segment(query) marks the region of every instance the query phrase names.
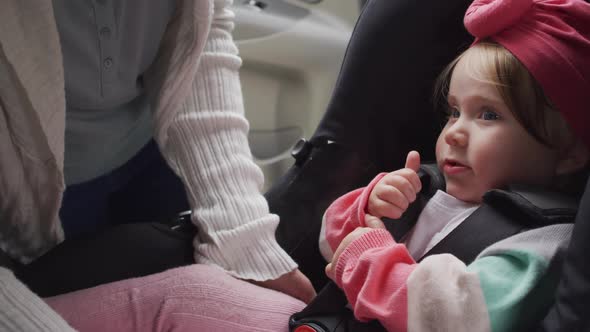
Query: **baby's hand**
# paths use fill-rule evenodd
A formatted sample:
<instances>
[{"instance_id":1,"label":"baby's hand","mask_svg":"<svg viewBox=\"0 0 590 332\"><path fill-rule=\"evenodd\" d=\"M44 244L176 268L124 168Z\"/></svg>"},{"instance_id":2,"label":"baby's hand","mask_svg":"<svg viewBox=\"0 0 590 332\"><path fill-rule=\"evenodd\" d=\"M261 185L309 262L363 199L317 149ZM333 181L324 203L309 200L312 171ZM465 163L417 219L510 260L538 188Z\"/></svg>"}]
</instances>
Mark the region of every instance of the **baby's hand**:
<instances>
[{"instance_id":1,"label":"baby's hand","mask_svg":"<svg viewBox=\"0 0 590 332\"><path fill-rule=\"evenodd\" d=\"M367 211L370 215L380 218L385 217L393 219L399 219L408 207L416 198L417 194L421 189L421 182L418 176L417 172L420 166L420 154L416 151L409 151L407 158L405 168L390 173L383 177L375 186L369 196Z\"/></svg>"},{"instance_id":2,"label":"baby's hand","mask_svg":"<svg viewBox=\"0 0 590 332\"><path fill-rule=\"evenodd\" d=\"M371 231L374 228L364 227L358 227L350 233L343 239L334 253L332 260L325 268L326 275L332 279L334 279L334 268L336 265L340 256L345 249L354 241L363 235Z\"/></svg>"}]
</instances>

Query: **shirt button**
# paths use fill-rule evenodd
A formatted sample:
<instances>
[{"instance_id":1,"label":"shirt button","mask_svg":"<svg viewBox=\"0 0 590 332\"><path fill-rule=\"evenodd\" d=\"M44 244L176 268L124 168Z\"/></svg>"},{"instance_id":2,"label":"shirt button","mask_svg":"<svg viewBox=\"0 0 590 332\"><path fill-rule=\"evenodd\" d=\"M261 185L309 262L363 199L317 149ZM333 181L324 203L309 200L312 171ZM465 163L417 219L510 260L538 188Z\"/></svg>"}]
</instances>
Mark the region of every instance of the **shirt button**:
<instances>
[{"instance_id":1,"label":"shirt button","mask_svg":"<svg viewBox=\"0 0 590 332\"><path fill-rule=\"evenodd\" d=\"M112 67L113 63L113 59L110 57L106 57L108 58L104 59L103 64L106 69L110 69L108 68Z\"/></svg>"},{"instance_id":2,"label":"shirt button","mask_svg":"<svg viewBox=\"0 0 590 332\"><path fill-rule=\"evenodd\" d=\"M108 27L104 27L100 29L100 36L107 39L110 38L111 34L111 30Z\"/></svg>"}]
</instances>

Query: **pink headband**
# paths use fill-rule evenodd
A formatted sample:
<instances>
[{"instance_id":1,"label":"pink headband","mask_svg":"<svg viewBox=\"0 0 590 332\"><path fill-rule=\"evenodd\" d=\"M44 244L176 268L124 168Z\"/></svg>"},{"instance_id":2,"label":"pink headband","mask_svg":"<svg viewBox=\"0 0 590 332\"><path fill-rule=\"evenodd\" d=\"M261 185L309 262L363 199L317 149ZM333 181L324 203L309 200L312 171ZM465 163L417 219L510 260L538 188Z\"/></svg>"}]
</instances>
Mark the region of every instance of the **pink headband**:
<instances>
[{"instance_id":1,"label":"pink headband","mask_svg":"<svg viewBox=\"0 0 590 332\"><path fill-rule=\"evenodd\" d=\"M541 86L548 97L561 113L577 135L590 149L590 74L590 4L582 0L475 0L467 10L464 20L467 30L475 37L477 42L483 39L490 39L502 45L521 61Z\"/></svg>"}]
</instances>

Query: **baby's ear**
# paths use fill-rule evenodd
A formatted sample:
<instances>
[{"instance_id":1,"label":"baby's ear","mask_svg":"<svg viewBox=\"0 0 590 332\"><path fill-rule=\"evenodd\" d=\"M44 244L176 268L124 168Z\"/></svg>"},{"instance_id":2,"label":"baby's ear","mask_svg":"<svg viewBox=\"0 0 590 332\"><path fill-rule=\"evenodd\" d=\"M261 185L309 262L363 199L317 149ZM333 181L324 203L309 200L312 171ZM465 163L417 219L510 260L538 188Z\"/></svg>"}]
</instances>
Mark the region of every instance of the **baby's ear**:
<instances>
[{"instance_id":1,"label":"baby's ear","mask_svg":"<svg viewBox=\"0 0 590 332\"><path fill-rule=\"evenodd\" d=\"M556 171L556 175L564 175L572 173L577 171L581 169L587 165L590 158L590 153L587 148L580 140L576 140L576 141L564 154L560 160L557 164Z\"/></svg>"}]
</instances>

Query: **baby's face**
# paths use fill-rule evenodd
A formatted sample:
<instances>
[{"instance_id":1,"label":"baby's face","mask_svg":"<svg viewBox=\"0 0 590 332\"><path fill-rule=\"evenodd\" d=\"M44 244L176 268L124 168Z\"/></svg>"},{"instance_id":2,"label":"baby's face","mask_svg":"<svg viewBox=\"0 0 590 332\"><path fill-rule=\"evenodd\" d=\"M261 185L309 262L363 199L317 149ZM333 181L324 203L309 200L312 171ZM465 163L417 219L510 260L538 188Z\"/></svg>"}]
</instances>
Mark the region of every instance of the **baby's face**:
<instances>
[{"instance_id":1,"label":"baby's face","mask_svg":"<svg viewBox=\"0 0 590 332\"><path fill-rule=\"evenodd\" d=\"M436 146L437 164L445 176L448 194L465 201L480 202L484 193L490 189L501 188L510 183L524 183L543 184L548 182L554 177L558 159L556 151L543 145L537 141L523 128L504 102L495 86L475 79L470 76L462 58L455 68L450 82L448 103L449 111L449 119L438 139Z\"/></svg>"}]
</instances>

